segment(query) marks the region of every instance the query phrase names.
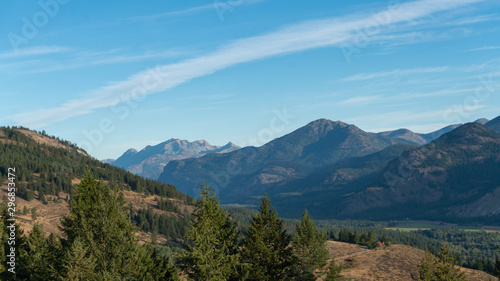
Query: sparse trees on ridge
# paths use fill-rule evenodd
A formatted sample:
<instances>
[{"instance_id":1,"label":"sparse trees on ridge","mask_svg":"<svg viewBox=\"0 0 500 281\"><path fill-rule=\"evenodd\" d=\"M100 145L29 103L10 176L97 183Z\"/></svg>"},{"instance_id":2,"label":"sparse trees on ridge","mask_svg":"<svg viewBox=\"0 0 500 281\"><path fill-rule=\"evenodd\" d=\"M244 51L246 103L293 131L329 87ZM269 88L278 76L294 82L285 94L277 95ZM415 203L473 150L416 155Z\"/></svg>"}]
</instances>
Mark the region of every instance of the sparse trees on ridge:
<instances>
[{"instance_id":1,"label":"sparse trees on ridge","mask_svg":"<svg viewBox=\"0 0 500 281\"><path fill-rule=\"evenodd\" d=\"M453 258L449 256L449 252L447 247L445 244L441 249L439 258L436 257L429 252L426 252L426 255L419 265L419 275L413 278L414 280L431 281L448 281L450 280L465 281L466 279L464 272L461 272L459 268L455 266L456 264Z\"/></svg>"}]
</instances>

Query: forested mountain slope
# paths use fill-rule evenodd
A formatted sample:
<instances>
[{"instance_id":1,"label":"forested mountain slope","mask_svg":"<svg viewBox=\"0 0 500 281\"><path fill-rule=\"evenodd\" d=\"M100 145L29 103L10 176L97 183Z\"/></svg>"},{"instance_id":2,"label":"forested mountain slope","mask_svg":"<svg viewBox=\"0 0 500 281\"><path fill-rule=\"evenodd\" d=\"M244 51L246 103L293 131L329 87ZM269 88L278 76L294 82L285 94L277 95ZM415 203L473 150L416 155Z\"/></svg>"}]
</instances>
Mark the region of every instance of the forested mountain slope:
<instances>
[{"instance_id":1,"label":"forested mountain slope","mask_svg":"<svg viewBox=\"0 0 500 281\"><path fill-rule=\"evenodd\" d=\"M376 181L370 184L368 188L347 198L341 203L339 211L344 214L365 214L373 217L377 216L392 217L396 214L414 218L423 217L440 219L463 218L480 218L493 221L500 216L500 159L500 135L487 127L477 123L468 123L442 136L426 146L404 152L401 156L389 163Z\"/></svg>"},{"instance_id":2,"label":"forested mountain slope","mask_svg":"<svg viewBox=\"0 0 500 281\"><path fill-rule=\"evenodd\" d=\"M215 187L220 197L222 202L235 202L247 199L253 196L262 196L265 192L289 181L307 176L311 173L348 158L367 155L381 150L391 145L400 142L390 138L365 132L357 127L339 121L335 122L321 118L282 137L276 139L260 147L247 147L230 153L220 154L210 154L200 158L171 161L166 167L158 180L173 184L187 194L194 195L200 182L206 180L208 184Z\"/></svg>"},{"instance_id":3,"label":"forested mountain slope","mask_svg":"<svg viewBox=\"0 0 500 281\"><path fill-rule=\"evenodd\" d=\"M68 210L66 202L70 199L75 188L86 173L89 172L112 187L123 190L126 199L130 206L132 219L150 236L154 222L157 234L163 234L168 240L182 238L188 219L188 215L192 209L193 199L177 190L174 186L142 178L120 168L102 163L91 157L71 143L21 128L0 127L0 178L3 193L6 194L6 182L9 168L15 168L15 180L17 191L18 212L23 223L29 227L35 222L44 222L44 228L52 232L57 232L58 218ZM34 208L36 215L31 216ZM24 213L25 206L28 213Z\"/></svg>"}]
</instances>

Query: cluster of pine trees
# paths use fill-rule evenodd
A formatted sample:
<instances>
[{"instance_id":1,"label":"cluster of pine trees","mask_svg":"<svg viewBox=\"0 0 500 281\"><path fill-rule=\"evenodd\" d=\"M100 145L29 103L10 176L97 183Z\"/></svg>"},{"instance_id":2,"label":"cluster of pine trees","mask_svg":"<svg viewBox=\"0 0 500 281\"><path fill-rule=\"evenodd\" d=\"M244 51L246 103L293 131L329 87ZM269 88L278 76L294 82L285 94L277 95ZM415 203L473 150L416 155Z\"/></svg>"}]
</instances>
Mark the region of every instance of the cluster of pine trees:
<instances>
[{"instance_id":1,"label":"cluster of pine trees","mask_svg":"<svg viewBox=\"0 0 500 281\"><path fill-rule=\"evenodd\" d=\"M179 280L180 275L192 280L315 280L321 275L326 280L343 280L341 267L333 260L328 264L329 255L326 248L327 234L319 231L306 210L291 236L283 227L283 221L272 207L268 196L263 198L259 211L251 220L248 230L242 236L238 233L235 222L221 207L212 189L203 184L200 191L202 196L197 205L188 228L183 251L176 255L177 262L173 264L173 259L160 253L156 248L148 244L140 246L134 235L137 230L128 214L129 210L119 190L108 187L88 173L75 191L69 203L70 213L61 220L62 237L52 234L46 236L40 224L35 224L28 234L24 234L18 224L14 230L16 263L15 274L7 270L6 257L11 251L9 240L10 232L7 228L9 215L5 204L1 209L0 232L0 261L0 280ZM419 266L419 275L414 280L464 280L463 274L458 271L445 247L438 259L429 253ZM372 235L366 235L367 241L371 241ZM496 267L500 272L500 260ZM356 236L347 232L347 237Z\"/></svg>"},{"instance_id":2,"label":"cluster of pine trees","mask_svg":"<svg viewBox=\"0 0 500 281\"><path fill-rule=\"evenodd\" d=\"M185 250L177 255L178 262L175 266L170 259L162 255L151 245L140 246L133 235L137 229L132 223L128 214L129 208L118 190L111 188L96 180L88 173L74 193L69 203L70 213L62 218L61 223L62 238L54 234L46 235L41 225L36 223L26 236L17 224L15 228L16 262L15 274L6 270L5 256L10 250L6 225L9 224L6 205L2 205L2 219L0 223L0 251L6 253L0 256L0 280L178 280L179 275L184 275L193 280L316 280L317 270L328 271L328 280L339 280L341 268L332 262L327 269L328 252L325 247L327 237L325 233L319 232L308 213L304 212L302 220L297 226L295 239L283 229L283 223L271 206L267 195L262 201L260 212L253 218L251 226L241 242L234 222L222 209L212 190L206 186L201 189L202 199L197 202L197 207L187 231Z\"/></svg>"},{"instance_id":3,"label":"cluster of pine trees","mask_svg":"<svg viewBox=\"0 0 500 281\"><path fill-rule=\"evenodd\" d=\"M70 213L61 220L61 229L63 237L51 234L47 237L40 224L36 224L26 236L17 224L15 230L15 242L16 264L14 273L7 270L5 259L12 246L8 243L10 230L7 234L8 216L6 206L2 206L2 219L0 223L0 252L5 253L0 256L0 280L28 280L32 281L41 280L170 280L177 277L177 272L172 264L149 245L140 246L135 238L136 229L130 220L123 198L118 190L109 188L88 174L79 185L69 203Z\"/></svg>"},{"instance_id":4,"label":"cluster of pine trees","mask_svg":"<svg viewBox=\"0 0 500 281\"><path fill-rule=\"evenodd\" d=\"M139 209L136 214L130 208L130 216L135 223L140 229L151 233L164 235L167 241L175 241L181 239L185 236L187 227L189 225L190 217L189 213L184 213L183 217L178 218L174 215L166 214L159 214L154 212L153 208L149 206L147 208Z\"/></svg>"},{"instance_id":5,"label":"cluster of pine trees","mask_svg":"<svg viewBox=\"0 0 500 281\"><path fill-rule=\"evenodd\" d=\"M442 280L443 281L452 280L461 281L465 281L467 280L464 272L459 270L454 259L450 255L445 244L440 251L440 255L437 257L432 254L427 250L426 255L419 265L419 276L413 276L413 280L430 281L434 280L438 281Z\"/></svg>"},{"instance_id":6,"label":"cluster of pine trees","mask_svg":"<svg viewBox=\"0 0 500 281\"><path fill-rule=\"evenodd\" d=\"M333 260L327 268L329 256L326 246L327 235L318 230L309 214L305 211L293 237L283 228L283 220L279 218L277 212L273 209L267 196L262 199L259 212L252 218L250 227L242 238L238 234L236 224L220 206L218 199L209 187L203 184L200 192L202 197L198 202L197 209L193 215L194 219L189 227L184 251L179 255L180 265L184 273L194 280L316 280L318 274L327 274L327 280L341 280L341 267L336 265Z\"/></svg>"},{"instance_id":7,"label":"cluster of pine trees","mask_svg":"<svg viewBox=\"0 0 500 281\"><path fill-rule=\"evenodd\" d=\"M388 239L384 237L377 239L377 237L373 231L369 231L368 233L363 233L359 235L357 230L353 232L351 232L346 229L340 229L339 233L337 238L332 230L332 232L328 232L330 239L335 240L342 242L361 245L366 246L371 249L375 247L378 240L385 243L389 243Z\"/></svg>"},{"instance_id":8,"label":"cluster of pine trees","mask_svg":"<svg viewBox=\"0 0 500 281\"><path fill-rule=\"evenodd\" d=\"M74 145L62 148L39 143L14 128L0 127L0 156L0 183L7 178L7 169L12 163L16 163L16 179L17 195L29 201L36 198L35 194L56 195L60 192L72 194L74 187L71 181L77 178L81 178L88 169L95 177L106 181L111 185L116 185L122 188L142 193L158 195L163 197L176 198L190 204L194 203L194 199L178 191L174 186L143 178L132 174L120 168L105 164L84 154ZM59 141L64 145L68 141Z\"/></svg>"}]
</instances>

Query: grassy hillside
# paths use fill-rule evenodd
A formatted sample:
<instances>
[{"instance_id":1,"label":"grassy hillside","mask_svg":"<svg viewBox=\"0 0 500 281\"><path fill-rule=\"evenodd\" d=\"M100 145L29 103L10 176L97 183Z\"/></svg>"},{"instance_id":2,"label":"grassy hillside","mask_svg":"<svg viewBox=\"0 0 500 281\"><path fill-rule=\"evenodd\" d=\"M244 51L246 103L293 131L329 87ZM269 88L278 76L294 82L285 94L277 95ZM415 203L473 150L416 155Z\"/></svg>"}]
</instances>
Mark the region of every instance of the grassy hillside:
<instances>
[{"instance_id":1,"label":"grassy hillside","mask_svg":"<svg viewBox=\"0 0 500 281\"><path fill-rule=\"evenodd\" d=\"M59 233L57 225L60 217L68 212L67 203L78 184L87 171L113 188L117 188L123 191L125 199L130 205L130 216L142 231L137 234L141 240L148 241L153 231L159 234L159 242L181 239L188 221L194 199L178 191L174 186L142 178L124 170L101 162L89 156L75 145L68 142L23 128L16 128L0 127L0 182L2 186L0 196L6 195L7 186L3 184L7 181L8 167L16 168L15 181L17 189L16 200L18 214L23 227L30 228L35 221L43 223L45 231ZM32 211L36 207L36 220L32 216Z\"/></svg>"},{"instance_id":2,"label":"grassy hillside","mask_svg":"<svg viewBox=\"0 0 500 281\"><path fill-rule=\"evenodd\" d=\"M330 252L330 256L334 259L337 264L343 264L346 268L341 272L345 277L354 280L396 280L401 281L408 280L412 280L412 275L418 274L418 264L425 255L425 251L404 245L392 245L383 249L369 250L362 246L333 241L328 241L327 247ZM484 272L465 268L460 269L466 273L467 280L474 281L497 281L495 277Z\"/></svg>"}]
</instances>

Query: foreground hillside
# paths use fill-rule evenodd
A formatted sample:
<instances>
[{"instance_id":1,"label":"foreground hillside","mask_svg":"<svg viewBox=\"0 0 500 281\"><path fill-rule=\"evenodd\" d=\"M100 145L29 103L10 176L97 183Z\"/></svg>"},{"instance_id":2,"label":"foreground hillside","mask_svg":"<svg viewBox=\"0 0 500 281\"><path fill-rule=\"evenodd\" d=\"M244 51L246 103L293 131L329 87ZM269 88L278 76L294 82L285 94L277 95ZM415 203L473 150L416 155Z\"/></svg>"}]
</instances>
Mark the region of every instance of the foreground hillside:
<instances>
[{"instance_id":1,"label":"foreground hillside","mask_svg":"<svg viewBox=\"0 0 500 281\"><path fill-rule=\"evenodd\" d=\"M43 228L48 232L59 233L58 224L60 216L68 212L67 203L71 198L74 191L87 171L113 188L117 188L123 191L125 200L130 206L130 215L142 231L139 235L142 241L148 241L153 231L159 235L159 239L167 241L179 239L183 236L188 217L192 209L193 199L180 192L173 186L145 179L108 164L104 164L91 157L71 143L52 137L22 128L11 128L1 127L0 132L0 183L2 184L0 196L6 195L7 188L6 184L9 166L15 168L15 183L17 188L16 199L18 217L23 228L30 228L36 222L43 223Z\"/></svg>"},{"instance_id":2,"label":"foreground hillside","mask_svg":"<svg viewBox=\"0 0 500 281\"><path fill-rule=\"evenodd\" d=\"M412 275L418 275L418 265L425 255L425 251L404 245L392 245L381 249L369 250L362 246L334 241L328 241L327 248L330 253L330 257L335 259L337 264L343 264L346 268L341 272L345 277L354 280L395 280L399 281L412 280ZM497 278L484 272L465 268L460 269L466 273L467 280L474 281L496 281Z\"/></svg>"}]
</instances>

